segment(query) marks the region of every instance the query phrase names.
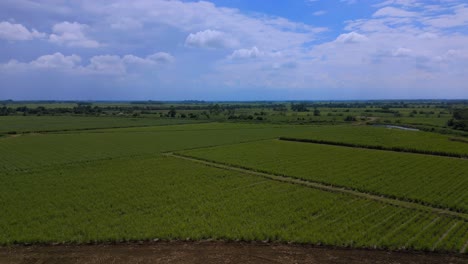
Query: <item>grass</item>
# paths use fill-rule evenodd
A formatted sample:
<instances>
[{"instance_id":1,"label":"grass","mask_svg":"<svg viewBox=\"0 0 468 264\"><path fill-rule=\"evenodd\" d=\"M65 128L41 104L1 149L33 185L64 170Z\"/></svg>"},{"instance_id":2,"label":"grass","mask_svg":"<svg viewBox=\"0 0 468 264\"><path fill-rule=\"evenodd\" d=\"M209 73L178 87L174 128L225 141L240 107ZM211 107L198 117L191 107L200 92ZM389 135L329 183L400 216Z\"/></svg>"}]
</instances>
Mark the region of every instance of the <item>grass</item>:
<instances>
[{"instance_id":1,"label":"grass","mask_svg":"<svg viewBox=\"0 0 468 264\"><path fill-rule=\"evenodd\" d=\"M459 252L468 238L468 223L454 219L392 206L346 195L334 194L296 185L281 183L205 166L168 157L157 156L148 158L101 161L84 165L76 164L51 168L40 172L24 173L14 177L0 176L4 184L0 185L0 203L3 215L0 219L0 244L23 243L125 241L159 239L188 239L264 240L365 248L412 249ZM455 225L454 229L445 236L446 231Z\"/></svg>"},{"instance_id":2,"label":"grass","mask_svg":"<svg viewBox=\"0 0 468 264\"><path fill-rule=\"evenodd\" d=\"M389 129L384 127L364 126L340 125L338 126L317 126L312 129L308 130L304 133L300 133L296 138L348 143L350 144L365 145L387 148L393 148L412 149L429 152L438 152L451 153L459 155L468 155L468 144L451 140L453 136L421 131L407 131L395 129Z\"/></svg>"},{"instance_id":3,"label":"grass","mask_svg":"<svg viewBox=\"0 0 468 264\"><path fill-rule=\"evenodd\" d=\"M347 194L326 192L308 187L273 181L256 176L214 168L161 155L165 152L180 152L199 157L311 180L315 180L426 203L455 210L466 211L468 202L466 194L466 160L291 142L274 140L282 136L298 138L318 138L390 146L408 144L419 149L449 150L465 154L467 143L449 140L438 134L388 130L381 128L355 126L327 126L215 123L166 125L176 121L154 120L147 126L136 121L135 126L127 118L105 118L35 117L29 124L27 119L0 119L4 132L15 126L20 131L28 131L32 128L49 130L54 132L1 137L0 142L0 244L113 242L134 240L177 239L263 240L364 248L407 249L459 252L464 251L468 240L468 222L452 217L400 207ZM128 128L111 128L128 124Z\"/></svg>"},{"instance_id":4,"label":"grass","mask_svg":"<svg viewBox=\"0 0 468 264\"><path fill-rule=\"evenodd\" d=\"M198 121L179 119L168 119L146 118L105 117L91 117L69 116L0 116L0 134L32 132L47 132L54 131L77 130L84 130L102 128L133 127L142 126L174 125L175 124L194 123Z\"/></svg>"},{"instance_id":5,"label":"grass","mask_svg":"<svg viewBox=\"0 0 468 264\"><path fill-rule=\"evenodd\" d=\"M259 170L353 189L364 192L383 195L394 198L422 203L441 208L445 208L456 211L468 212L468 194L467 190L468 178L468 160L406 153L402 153L305 143L271 140L226 146L222 146L181 152L183 154L195 157Z\"/></svg>"}]
</instances>

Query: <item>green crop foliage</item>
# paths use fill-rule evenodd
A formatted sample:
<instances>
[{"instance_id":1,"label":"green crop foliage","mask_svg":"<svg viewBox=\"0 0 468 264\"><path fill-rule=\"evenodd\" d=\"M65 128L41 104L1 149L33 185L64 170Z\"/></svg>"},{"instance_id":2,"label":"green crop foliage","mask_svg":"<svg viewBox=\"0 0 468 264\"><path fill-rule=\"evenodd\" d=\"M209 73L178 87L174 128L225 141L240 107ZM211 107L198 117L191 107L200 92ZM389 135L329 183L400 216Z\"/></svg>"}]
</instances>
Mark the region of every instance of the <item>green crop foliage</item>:
<instances>
[{"instance_id":1,"label":"green crop foliage","mask_svg":"<svg viewBox=\"0 0 468 264\"><path fill-rule=\"evenodd\" d=\"M164 152L178 152L226 163L354 188L466 212L467 196L466 160L304 143L275 141L278 137L313 138L321 135L325 139L392 145L415 141L411 147L465 153L466 143L449 141L446 136L431 133L398 131L372 127L284 125L231 123L214 123L170 125L161 119L161 123L131 125L127 128L111 128L127 126L131 119L113 118L89 117L47 117L51 120L31 118L31 123L11 121L9 129L14 125L27 131L34 129L55 130L48 133L36 133L0 137L0 245L31 243L71 242L75 243L162 239L184 239L263 240L364 248L409 249L450 252L466 251L468 238L468 223L458 218L403 208L350 195L326 192L302 186L278 182L251 175L208 167L192 162L160 155ZM373 141L368 138L373 133L376 137ZM36 120L45 120L43 126ZM426 139L418 141L419 134Z\"/></svg>"},{"instance_id":2,"label":"green crop foliage","mask_svg":"<svg viewBox=\"0 0 468 264\"><path fill-rule=\"evenodd\" d=\"M46 132L72 130L84 130L104 128L132 127L147 126L169 125L189 123L194 123L198 121L179 119L163 119L147 118L101 117L59 116L0 116L0 134L12 133L37 132Z\"/></svg>"},{"instance_id":3,"label":"green crop foliage","mask_svg":"<svg viewBox=\"0 0 468 264\"><path fill-rule=\"evenodd\" d=\"M398 249L420 249L459 252L468 238L467 232L456 232L468 229L468 223L451 218L410 210L347 195L325 192L301 186L267 180L262 178L209 167L169 157L156 156L145 158L130 158L54 167L42 171L0 176L0 205L2 209L0 220L0 244L51 242L94 242L163 239L188 239L263 240L304 243L352 247ZM425 234L429 234L429 239L425 239Z\"/></svg>"},{"instance_id":4,"label":"green crop foliage","mask_svg":"<svg viewBox=\"0 0 468 264\"><path fill-rule=\"evenodd\" d=\"M457 211L468 212L468 160L408 153L403 153L306 143L271 140L188 151L182 153L191 156L283 175L354 189L364 192L379 194L398 199L412 201Z\"/></svg>"},{"instance_id":5,"label":"green crop foliage","mask_svg":"<svg viewBox=\"0 0 468 264\"><path fill-rule=\"evenodd\" d=\"M388 148L396 148L413 149L430 152L430 151L451 153L468 155L468 144L466 143L453 141L453 136L421 131L408 131L396 129L391 129L383 127L339 125L340 126L317 126L304 133L300 133L297 138L349 143L352 144L376 146L380 146Z\"/></svg>"}]
</instances>

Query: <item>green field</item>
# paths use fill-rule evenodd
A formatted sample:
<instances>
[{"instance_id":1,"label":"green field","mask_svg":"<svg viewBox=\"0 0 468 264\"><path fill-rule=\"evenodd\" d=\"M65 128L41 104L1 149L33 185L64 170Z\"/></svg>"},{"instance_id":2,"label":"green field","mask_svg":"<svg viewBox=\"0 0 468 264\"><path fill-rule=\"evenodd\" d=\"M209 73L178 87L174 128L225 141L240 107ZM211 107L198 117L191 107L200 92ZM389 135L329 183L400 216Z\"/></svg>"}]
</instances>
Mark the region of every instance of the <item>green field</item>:
<instances>
[{"instance_id":1,"label":"green field","mask_svg":"<svg viewBox=\"0 0 468 264\"><path fill-rule=\"evenodd\" d=\"M467 160L426 155L363 149L356 149L345 147L283 141L277 140L264 141L216 147L182 152L182 154L215 161L298 178L354 189L364 192L374 193L405 200L409 200L458 211L468 212L468 165Z\"/></svg>"},{"instance_id":2,"label":"green field","mask_svg":"<svg viewBox=\"0 0 468 264\"><path fill-rule=\"evenodd\" d=\"M108 117L86 117L76 116L72 117L68 116L0 116L0 135L10 133L39 132L64 131L69 130L83 130L103 128L134 127L181 124L188 123L194 123L198 121L184 120L145 118L130 118Z\"/></svg>"},{"instance_id":3,"label":"green field","mask_svg":"<svg viewBox=\"0 0 468 264\"><path fill-rule=\"evenodd\" d=\"M466 159L306 143L279 141L280 137L322 140L385 147L404 147L425 151L438 151L460 154L468 154L468 143L450 140L455 136L426 132L405 131L356 124L342 125L308 125L260 122L211 122L187 119L72 116L1 116L0 160L0 245L47 243L73 243L135 241L159 239L168 240L202 239L288 242L329 246L466 253L468 246L468 221L459 215L468 213L468 164ZM351 193L325 191L319 188L274 180L250 173L215 167L166 155L178 153L216 162L347 188ZM401 206L383 199L370 199L355 193L373 194L416 206ZM441 207L453 214L440 213ZM7 135L8 131L18 131L16 135Z\"/></svg>"},{"instance_id":4,"label":"green field","mask_svg":"<svg viewBox=\"0 0 468 264\"><path fill-rule=\"evenodd\" d=\"M441 152L468 155L468 143L458 142L456 136L420 131L410 131L383 127L365 126L357 126L342 125L338 126L318 126L314 129L309 130L300 136L301 139L308 139L329 141L372 146L379 146L389 148L395 148L412 149L430 152Z\"/></svg>"},{"instance_id":5,"label":"green field","mask_svg":"<svg viewBox=\"0 0 468 264\"><path fill-rule=\"evenodd\" d=\"M147 239L194 239L261 240L282 241L328 245L408 249L460 251L468 238L468 223L460 220L409 210L346 195L335 194L212 168L172 158L158 156L150 158L103 161L90 164L54 167L40 172L26 173L12 177L3 176L0 192L0 199L4 215L0 220L1 244L18 243L56 242L125 241ZM448 235L441 238L448 231Z\"/></svg>"}]
</instances>

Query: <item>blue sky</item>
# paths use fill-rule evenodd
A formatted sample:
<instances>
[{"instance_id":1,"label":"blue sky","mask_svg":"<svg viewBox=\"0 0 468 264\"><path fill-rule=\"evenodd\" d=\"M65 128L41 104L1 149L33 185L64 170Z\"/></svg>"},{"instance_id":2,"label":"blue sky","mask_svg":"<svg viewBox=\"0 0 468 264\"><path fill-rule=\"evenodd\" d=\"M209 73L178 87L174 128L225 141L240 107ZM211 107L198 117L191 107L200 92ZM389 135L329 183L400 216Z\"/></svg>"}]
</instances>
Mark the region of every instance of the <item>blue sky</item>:
<instances>
[{"instance_id":1,"label":"blue sky","mask_svg":"<svg viewBox=\"0 0 468 264\"><path fill-rule=\"evenodd\" d=\"M0 99L30 100L43 99L70 100L310 100L382 99L468 98L468 2L460 0L293 0L286 1L244 0L189 1L143 0L126 1L2 0L0 4Z\"/></svg>"}]
</instances>

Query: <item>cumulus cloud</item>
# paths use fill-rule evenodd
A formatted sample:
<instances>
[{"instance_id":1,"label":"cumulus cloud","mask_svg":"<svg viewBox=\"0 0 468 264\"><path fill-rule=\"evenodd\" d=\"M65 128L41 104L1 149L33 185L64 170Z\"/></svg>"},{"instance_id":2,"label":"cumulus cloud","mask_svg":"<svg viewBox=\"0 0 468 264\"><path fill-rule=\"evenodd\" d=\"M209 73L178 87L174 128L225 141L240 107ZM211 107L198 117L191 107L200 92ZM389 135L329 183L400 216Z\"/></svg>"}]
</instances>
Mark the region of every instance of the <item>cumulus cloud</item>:
<instances>
[{"instance_id":1,"label":"cumulus cloud","mask_svg":"<svg viewBox=\"0 0 468 264\"><path fill-rule=\"evenodd\" d=\"M174 62L175 60L174 56L171 55L171 54L164 52L159 52L148 56L147 57L146 59L159 64L165 64Z\"/></svg>"},{"instance_id":2,"label":"cumulus cloud","mask_svg":"<svg viewBox=\"0 0 468 264\"><path fill-rule=\"evenodd\" d=\"M400 47L392 52L392 56L397 57L408 57L412 55L413 53L413 51L411 49L405 48Z\"/></svg>"},{"instance_id":3,"label":"cumulus cloud","mask_svg":"<svg viewBox=\"0 0 468 264\"><path fill-rule=\"evenodd\" d=\"M220 31L207 29L209 30L200 31L195 33L189 34L185 42L187 46L195 47L208 48L212 48L216 49L221 48L228 48L232 47L236 45L236 41L232 39L232 37L225 33Z\"/></svg>"},{"instance_id":4,"label":"cumulus cloud","mask_svg":"<svg viewBox=\"0 0 468 264\"><path fill-rule=\"evenodd\" d=\"M412 7L419 6L422 4L418 1L420 0L386 0L386 1L376 4L375 6L379 7L383 6L396 5L406 7Z\"/></svg>"},{"instance_id":5,"label":"cumulus cloud","mask_svg":"<svg viewBox=\"0 0 468 264\"><path fill-rule=\"evenodd\" d=\"M143 65L160 65L167 64L171 63L175 61L175 59L171 54L163 52L159 52L147 56L144 58L133 55L126 55L122 57L122 62L126 64Z\"/></svg>"},{"instance_id":6,"label":"cumulus cloud","mask_svg":"<svg viewBox=\"0 0 468 264\"><path fill-rule=\"evenodd\" d=\"M110 24L111 28L115 29L124 30L133 30L142 28L143 24L139 21L135 19L126 17L122 18L118 18Z\"/></svg>"},{"instance_id":7,"label":"cumulus cloud","mask_svg":"<svg viewBox=\"0 0 468 264\"><path fill-rule=\"evenodd\" d=\"M166 65L172 63L176 59L168 53L160 52L149 55L144 58L130 54L122 56L114 55L99 55L91 57L87 65L81 65L82 60L80 56L74 54L67 56L59 52L53 54L41 56L34 60L29 62L19 62L16 60L11 60L4 64L0 64L0 69L10 71L39 70L37 69L66 71L70 73L81 74L93 74L116 75L123 75L131 71L137 67L145 67L149 68Z\"/></svg>"},{"instance_id":8,"label":"cumulus cloud","mask_svg":"<svg viewBox=\"0 0 468 264\"><path fill-rule=\"evenodd\" d=\"M327 13L325 10L318 10L320 11L316 11L312 13L314 16L321 16Z\"/></svg>"},{"instance_id":9,"label":"cumulus cloud","mask_svg":"<svg viewBox=\"0 0 468 264\"><path fill-rule=\"evenodd\" d=\"M130 71L137 69L142 69L140 67L150 68L152 67L166 65L171 63L175 60L173 56L168 53L163 52L159 52L146 56L145 58L137 56L130 54L122 56L112 55L103 55L95 56L90 59L90 64L85 67L85 72L90 73L96 74L117 75L122 75L126 74Z\"/></svg>"},{"instance_id":10,"label":"cumulus cloud","mask_svg":"<svg viewBox=\"0 0 468 264\"><path fill-rule=\"evenodd\" d=\"M416 13L393 7L385 7L380 9L373 14L374 17L387 17L385 16L394 17L412 17L416 16Z\"/></svg>"},{"instance_id":11,"label":"cumulus cloud","mask_svg":"<svg viewBox=\"0 0 468 264\"><path fill-rule=\"evenodd\" d=\"M90 59L90 64L85 68L92 73L97 73L115 75L121 75L126 73L126 68L124 62L120 56L112 55L98 55L100 56L95 56Z\"/></svg>"},{"instance_id":12,"label":"cumulus cloud","mask_svg":"<svg viewBox=\"0 0 468 264\"><path fill-rule=\"evenodd\" d=\"M30 63L31 66L41 68L66 68L70 69L75 67L81 62L81 58L79 56L75 55L66 56L61 53L53 53L55 54L41 56L35 60L31 62Z\"/></svg>"},{"instance_id":13,"label":"cumulus cloud","mask_svg":"<svg viewBox=\"0 0 468 264\"><path fill-rule=\"evenodd\" d=\"M364 35L360 34L356 32L352 32L348 33L342 34L337 37L336 42L341 43L357 43L366 41L369 39Z\"/></svg>"},{"instance_id":14,"label":"cumulus cloud","mask_svg":"<svg viewBox=\"0 0 468 264\"><path fill-rule=\"evenodd\" d=\"M83 14L89 26L84 25L76 30L64 30L51 34L57 37L56 43L66 46L72 46L80 39L92 40L91 32L106 42L106 47L96 42L108 54L84 59L81 63L70 64L75 73L108 75L111 80L117 75L138 73L148 71L152 77L155 69L167 69L164 75L169 87L185 87L198 82L201 87L267 87L284 91L291 94L300 94L287 89L319 90L325 92L335 90L335 94L344 95L353 90L367 94L399 90L405 92L419 87L427 93L437 91L438 87L456 87L466 98L466 70L468 66L468 34L463 26L467 25L466 3L461 0L436 0L432 1L412 0L382 0L376 5L370 5L364 1L342 0L341 8L346 8L345 2L356 2L376 11L350 21L344 21L345 28L333 28L326 37L316 38L324 29L272 15L245 13L238 9L221 7L208 1L158 0L136 0L132 1L118 0L112 2L84 0L71 3L77 13ZM181 54L177 58L177 67L162 68L175 60L170 53L157 53L145 56L155 48ZM13 60L0 66L4 68L23 64ZM80 37L65 38L65 32L79 32ZM40 4L44 9L52 9L52 1L45 1ZM142 79L140 83L151 83L152 79ZM196 48L207 48L209 52L201 52ZM351 94L351 98L359 98L359 94ZM57 21L63 21L63 13ZM70 19L76 16L70 13ZM202 66L200 60L205 60Z\"/></svg>"},{"instance_id":15,"label":"cumulus cloud","mask_svg":"<svg viewBox=\"0 0 468 264\"><path fill-rule=\"evenodd\" d=\"M87 37L85 33L88 28L90 28L86 25L75 22L71 23L66 21L54 25L52 29L54 33L49 36L49 41L59 44L73 47L94 48L100 47L101 45L100 43Z\"/></svg>"},{"instance_id":16,"label":"cumulus cloud","mask_svg":"<svg viewBox=\"0 0 468 264\"><path fill-rule=\"evenodd\" d=\"M3 39L11 41L30 40L37 38L43 38L47 35L44 33L39 32L35 29L29 30L21 24L13 24L9 22L5 21L1 21L3 22L0 22L0 39Z\"/></svg>"},{"instance_id":17,"label":"cumulus cloud","mask_svg":"<svg viewBox=\"0 0 468 264\"><path fill-rule=\"evenodd\" d=\"M450 9L452 14L446 14L434 16L423 19L423 23L434 27L441 28L450 28L455 27L464 26L468 25L468 5L458 5Z\"/></svg>"},{"instance_id":18,"label":"cumulus cloud","mask_svg":"<svg viewBox=\"0 0 468 264\"><path fill-rule=\"evenodd\" d=\"M56 69L62 71L66 71L72 69L76 69L81 61L81 57L75 54L67 56L59 52L53 54L41 56L34 60L26 63L15 60L11 60L4 64L0 64L0 69L7 71L17 71L46 69Z\"/></svg>"},{"instance_id":19,"label":"cumulus cloud","mask_svg":"<svg viewBox=\"0 0 468 264\"><path fill-rule=\"evenodd\" d=\"M239 49L234 51L229 57L229 58L234 59L239 59L256 58L260 57L264 55L264 52L261 51L256 47L255 46L250 49Z\"/></svg>"}]
</instances>

